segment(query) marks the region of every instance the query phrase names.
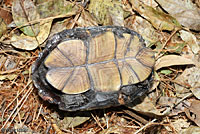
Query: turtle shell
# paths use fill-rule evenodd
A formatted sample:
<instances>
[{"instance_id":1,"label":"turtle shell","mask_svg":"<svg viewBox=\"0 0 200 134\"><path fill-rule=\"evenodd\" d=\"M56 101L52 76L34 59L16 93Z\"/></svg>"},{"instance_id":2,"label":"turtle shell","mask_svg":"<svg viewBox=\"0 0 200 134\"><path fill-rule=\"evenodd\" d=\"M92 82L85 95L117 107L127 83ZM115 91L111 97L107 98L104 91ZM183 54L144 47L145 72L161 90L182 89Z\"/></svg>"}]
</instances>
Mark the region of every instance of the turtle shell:
<instances>
[{"instance_id":1,"label":"turtle shell","mask_svg":"<svg viewBox=\"0 0 200 134\"><path fill-rule=\"evenodd\" d=\"M52 36L48 41L42 53L40 53L38 58L32 67L32 77L34 85L39 91L39 95L45 100L47 100L51 103L58 104L60 109L65 111L88 110L121 105L133 102L137 97L142 95L148 90L150 83L149 81L155 60L154 58L154 54L150 49L145 47L142 37L137 33L127 28L116 26L104 26L102 27L96 27L80 28L65 30Z\"/></svg>"}]
</instances>

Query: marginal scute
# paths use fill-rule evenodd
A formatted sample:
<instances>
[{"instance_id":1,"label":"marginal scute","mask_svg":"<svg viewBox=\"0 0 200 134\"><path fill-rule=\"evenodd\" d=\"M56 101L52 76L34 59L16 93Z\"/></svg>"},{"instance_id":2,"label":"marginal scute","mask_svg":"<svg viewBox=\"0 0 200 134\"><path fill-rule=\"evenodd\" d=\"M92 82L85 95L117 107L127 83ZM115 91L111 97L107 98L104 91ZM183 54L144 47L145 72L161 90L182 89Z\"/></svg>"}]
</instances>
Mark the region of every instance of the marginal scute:
<instances>
[{"instance_id":1,"label":"marginal scute","mask_svg":"<svg viewBox=\"0 0 200 134\"><path fill-rule=\"evenodd\" d=\"M63 87L62 92L66 93L67 94L76 94L85 92L90 89L90 83L87 71L85 67L77 67L75 68L74 68L73 72L69 79L68 80L65 84L64 89Z\"/></svg>"},{"instance_id":2,"label":"marginal scute","mask_svg":"<svg viewBox=\"0 0 200 134\"><path fill-rule=\"evenodd\" d=\"M65 41L59 44L57 47L72 63L74 65L72 66L81 65L85 64L86 58L86 48L83 41L79 40L67 40L69 41Z\"/></svg>"},{"instance_id":3,"label":"marginal scute","mask_svg":"<svg viewBox=\"0 0 200 134\"><path fill-rule=\"evenodd\" d=\"M88 61L89 65L91 63L96 63L112 59L114 58L115 46L115 41L114 34L111 32L105 32L104 34L98 35L95 37L91 38L91 39L89 43L90 46L89 51Z\"/></svg>"},{"instance_id":4,"label":"marginal scute","mask_svg":"<svg viewBox=\"0 0 200 134\"><path fill-rule=\"evenodd\" d=\"M154 56L154 52L151 50L147 48L143 48L140 52L140 54L139 52L137 56L136 57L137 61L138 59L142 64L150 67L154 66L155 61Z\"/></svg>"},{"instance_id":5,"label":"marginal scute","mask_svg":"<svg viewBox=\"0 0 200 134\"><path fill-rule=\"evenodd\" d=\"M49 68L61 67L72 66L72 65L68 59L56 48L46 57L46 58L44 62L45 66Z\"/></svg>"},{"instance_id":6,"label":"marginal scute","mask_svg":"<svg viewBox=\"0 0 200 134\"><path fill-rule=\"evenodd\" d=\"M135 59L135 60L126 59L126 61L132 68L136 73L140 81L141 82L145 80L150 74L152 70L152 68L142 65L140 62Z\"/></svg>"},{"instance_id":7,"label":"marginal scute","mask_svg":"<svg viewBox=\"0 0 200 134\"><path fill-rule=\"evenodd\" d=\"M137 36L133 36L133 37L128 48L127 47L127 51L125 57L135 57L140 49L143 47L140 42L138 37Z\"/></svg>"},{"instance_id":8,"label":"marginal scute","mask_svg":"<svg viewBox=\"0 0 200 134\"><path fill-rule=\"evenodd\" d=\"M96 64L90 65L88 66L89 70L90 74L91 72L92 79L94 82L94 88L95 90L104 92L117 91L119 90L121 85L119 71L115 63L113 62L110 62L106 63Z\"/></svg>"},{"instance_id":9,"label":"marginal scute","mask_svg":"<svg viewBox=\"0 0 200 134\"><path fill-rule=\"evenodd\" d=\"M65 85L65 84L68 79L69 78L70 78L73 71L73 68L54 68L52 69L51 69L47 72L46 77L46 78L48 82L49 83L55 88L59 90L62 90Z\"/></svg>"},{"instance_id":10,"label":"marginal scute","mask_svg":"<svg viewBox=\"0 0 200 134\"><path fill-rule=\"evenodd\" d=\"M115 39L117 40L117 46L116 55L116 59L120 59L124 58L126 49L127 49L128 45L129 44L131 35L129 34L123 34L123 38L119 38Z\"/></svg>"},{"instance_id":11,"label":"marginal scute","mask_svg":"<svg viewBox=\"0 0 200 134\"><path fill-rule=\"evenodd\" d=\"M124 61L119 61L118 63L121 74L122 80L122 85L129 85L134 84L139 82L139 80L136 75L134 71L134 70L131 69L129 65L128 67L128 64Z\"/></svg>"}]
</instances>

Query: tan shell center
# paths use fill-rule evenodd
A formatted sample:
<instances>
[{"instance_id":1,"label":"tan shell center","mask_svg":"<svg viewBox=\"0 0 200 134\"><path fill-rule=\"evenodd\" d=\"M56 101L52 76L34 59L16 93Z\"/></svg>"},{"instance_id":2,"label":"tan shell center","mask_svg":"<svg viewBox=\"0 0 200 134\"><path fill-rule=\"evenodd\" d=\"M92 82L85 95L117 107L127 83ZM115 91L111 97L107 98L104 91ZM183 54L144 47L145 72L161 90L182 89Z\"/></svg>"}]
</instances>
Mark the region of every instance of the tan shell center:
<instances>
[{"instance_id":1,"label":"tan shell center","mask_svg":"<svg viewBox=\"0 0 200 134\"><path fill-rule=\"evenodd\" d=\"M90 89L101 91L118 91L122 85L127 85L134 84L143 81L148 77L152 70L152 67L154 64L153 52L147 48L143 48L137 36L132 36L129 34L123 34L124 38L119 38L112 33L113 32L108 31L91 39L87 47L85 45L83 41L79 40L70 40L60 43L46 58L44 64L49 69L46 75L46 79L52 86L61 91L68 94L76 94L85 92ZM88 51L88 54L85 52ZM85 60L88 59L88 61Z\"/></svg>"}]
</instances>

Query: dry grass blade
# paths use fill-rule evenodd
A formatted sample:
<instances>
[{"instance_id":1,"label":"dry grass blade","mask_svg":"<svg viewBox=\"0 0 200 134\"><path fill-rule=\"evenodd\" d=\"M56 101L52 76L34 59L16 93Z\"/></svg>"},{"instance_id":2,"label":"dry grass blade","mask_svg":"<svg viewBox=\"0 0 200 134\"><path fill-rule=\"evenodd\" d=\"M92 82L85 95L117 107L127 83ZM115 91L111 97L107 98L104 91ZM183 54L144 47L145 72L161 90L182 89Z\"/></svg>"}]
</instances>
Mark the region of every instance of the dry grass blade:
<instances>
[{"instance_id":1,"label":"dry grass blade","mask_svg":"<svg viewBox=\"0 0 200 134\"><path fill-rule=\"evenodd\" d=\"M5 111L8 109L19 96L19 95L23 93L28 86L29 86L32 81L29 81L27 84L18 94L7 106L4 110L2 114L2 118L4 118Z\"/></svg>"},{"instance_id":2,"label":"dry grass blade","mask_svg":"<svg viewBox=\"0 0 200 134\"><path fill-rule=\"evenodd\" d=\"M13 116L13 117L11 121L12 122L21 108L22 108L23 105L26 101L28 97L33 90L33 87L31 86L21 99L19 102L18 104L17 102L17 104L13 110L10 114L8 118L3 125L1 129L5 127L12 116ZM15 111L16 111L15 115L14 113ZM14 114L14 116L12 115ZM7 127L9 127L8 125Z\"/></svg>"},{"instance_id":3,"label":"dry grass blade","mask_svg":"<svg viewBox=\"0 0 200 134\"><path fill-rule=\"evenodd\" d=\"M38 115L36 116L36 120L38 120L39 116L40 116L43 105L41 105L39 109Z\"/></svg>"},{"instance_id":4,"label":"dry grass blade","mask_svg":"<svg viewBox=\"0 0 200 134\"><path fill-rule=\"evenodd\" d=\"M95 117L91 112L91 114L93 118L101 129L104 130L104 129L100 122L99 121L98 117Z\"/></svg>"}]
</instances>

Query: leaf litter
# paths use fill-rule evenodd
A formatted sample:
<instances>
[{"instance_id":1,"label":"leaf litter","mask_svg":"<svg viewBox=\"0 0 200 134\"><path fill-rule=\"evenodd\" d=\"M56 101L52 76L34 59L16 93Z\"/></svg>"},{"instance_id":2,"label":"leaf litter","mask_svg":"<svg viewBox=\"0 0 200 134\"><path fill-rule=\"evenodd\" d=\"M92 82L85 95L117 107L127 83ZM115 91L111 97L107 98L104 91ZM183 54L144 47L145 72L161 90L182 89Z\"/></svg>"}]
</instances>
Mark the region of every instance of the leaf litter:
<instances>
[{"instance_id":1,"label":"leaf litter","mask_svg":"<svg viewBox=\"0 0 200 134\"><path fill-rule=\"evenodd\" d=\"M12 2L6 0L1 4L0 21L0 99L2 100L0 107L0 126L1 132L16 130L23 130L27 133L81 133L92 134L96 133L103 134L120 133L118 134L141 133L153 133L157 132L166 133L198 133L200 128L199 102L200 96L200 76L199 78L200 59L199 10L200 4L191 0L187 1L157 0L146 1L134 0L75 0L60 0L56 1L52 0L34 2L30 0L16 0ZM153 75L154 75L153 85L148 94L138 99L131 105L92 111L71 113L59 111L56 106L51 105L45 102L38 97L37 89L33 85L31 79L31 66L44 46L46 40L54 34L65 29L79 27L96 26L100 25L114 25L125 26L138 32L143 36L148 47L152 48L155 52L156 62Z\"/></svg>"}]
</instances>

